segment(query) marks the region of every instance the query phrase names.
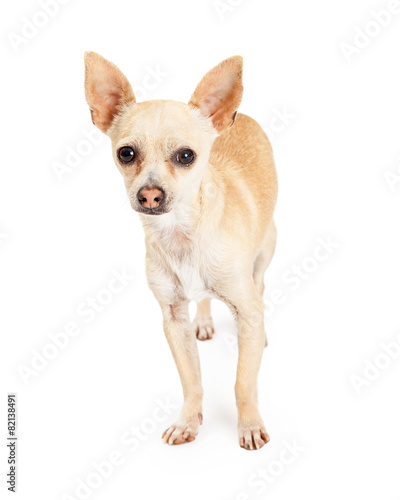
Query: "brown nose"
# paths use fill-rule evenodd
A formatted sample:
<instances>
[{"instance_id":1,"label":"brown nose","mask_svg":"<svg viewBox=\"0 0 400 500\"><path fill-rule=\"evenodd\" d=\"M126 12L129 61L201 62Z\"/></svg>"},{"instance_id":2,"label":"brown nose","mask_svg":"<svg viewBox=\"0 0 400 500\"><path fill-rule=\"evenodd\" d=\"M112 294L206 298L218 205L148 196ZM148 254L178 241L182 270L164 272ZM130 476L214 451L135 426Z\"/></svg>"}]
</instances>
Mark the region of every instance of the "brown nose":
<instances>
[{"instance_id":1,"label":"brown nose","mask_svg":"<svg viewBox=\"0 0 400 500\"><path fill-rule=\"evenodd\" d=\"M164 194L161 188L153 187L143 187L138 193L138 199L140 204L145 208L151 209L159 207L162 203L164 199Z\"/></svg>"}]
</instances>

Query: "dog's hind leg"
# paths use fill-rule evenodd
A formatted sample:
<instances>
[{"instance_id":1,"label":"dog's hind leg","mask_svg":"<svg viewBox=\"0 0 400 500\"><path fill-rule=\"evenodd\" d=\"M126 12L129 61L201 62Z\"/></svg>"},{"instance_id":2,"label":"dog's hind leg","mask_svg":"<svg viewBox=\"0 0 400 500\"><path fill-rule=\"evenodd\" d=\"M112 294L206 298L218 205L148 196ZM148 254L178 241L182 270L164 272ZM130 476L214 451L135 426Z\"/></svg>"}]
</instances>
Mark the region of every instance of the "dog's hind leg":
<instances>
[{"instance_id":1,"label":"dog's hind leg","mask_svg":"<svg viewBox=\"0 0 400 500\"><path fill-rule=\"evenodd\" d=\"M211 314L210 303L210 299L205 299L197 304L197 312L193 324L197 338L200 340L207 340L212 338L215 331Z\"/></svg>"},{"instance_id":2,"label":"dog's hind leg","mask_svg":"<svg viewBox=\"0 0 400 500\"><path fill-rule=\"evenodd\" d=\"M254 263L253 276L256 288L262 297L263 296L264 288L264 274L270 263L274 254L276 243L277 233L275 224L273 220L272 220L266 232L264 240L260 251L256 258Z\"/></svg>"}]
</instances>

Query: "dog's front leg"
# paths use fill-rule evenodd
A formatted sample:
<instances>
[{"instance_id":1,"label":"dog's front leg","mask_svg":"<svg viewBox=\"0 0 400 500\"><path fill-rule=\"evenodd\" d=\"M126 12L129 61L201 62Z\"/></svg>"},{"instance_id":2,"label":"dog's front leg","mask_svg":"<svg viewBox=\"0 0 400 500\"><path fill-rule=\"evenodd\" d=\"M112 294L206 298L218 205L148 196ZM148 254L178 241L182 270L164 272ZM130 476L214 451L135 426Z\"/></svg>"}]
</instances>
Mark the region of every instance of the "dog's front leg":
<instances>
[{"instance_id":1,"label":"dog's front leg","mask_svg":"<svg viewBox=\"0 0 400 500\"><path fill-rule=\"evenodd\" d=\"M175 361L180 376L183 389L184 399L184 404L178 421L164 432L163 437L164 442L170 444L181 444L187 442L193 441L197 435L199 426L202 422L202 401L203 391L201 383L200 366L195 334L189 318L188 307L188 301L182 301L175 304L162 306L164 331Z\"/></svg>"},{"instance_id":2,"label":"dog's front leg","mask_svg":"<svg viewBox=\"0 0 400 500\"><path fill-rule=\"evenodd\" d=\"M268 442L269 438L258 410L257 379L265 343L264 316L264 306L262 300L252 281L248 283L246 292L229 300L229 304L233 310L237 320L239 334L239 354L235 392L238 411L238 421L239 443L241 447L251 450L258 449Z\"/></svg>"}]
</instances>

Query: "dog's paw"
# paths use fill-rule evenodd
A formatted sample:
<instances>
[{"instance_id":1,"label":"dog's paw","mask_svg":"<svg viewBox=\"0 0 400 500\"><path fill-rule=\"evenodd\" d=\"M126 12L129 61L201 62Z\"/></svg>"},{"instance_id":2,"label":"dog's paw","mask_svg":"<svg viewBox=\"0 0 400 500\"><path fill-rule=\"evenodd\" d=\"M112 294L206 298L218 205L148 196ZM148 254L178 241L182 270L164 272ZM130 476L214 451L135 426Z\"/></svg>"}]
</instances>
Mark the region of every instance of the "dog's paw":
<instances>
[{"instance_id":1,"label":"dog's paw","mask_svg":"<svg viewBox=\"0 0 400 500\"><path fill-rule=\"evenodd\" d=\"M206 317L200 316L202 317L196 317L193 322L194 330L195 328L196 337L200 340L204 341L205 340L212 339L213 335L214 335L215 331L212 318L210 316Z\"/></svg>"},{"instance_id":2,"label":"dog's paw","mask_svg":"<svg viewBox=\"0 0 400 500\"><path fill-rule=\"evenodd\" d=\"M239 443L241 447L247 450L257 450L263 447L270 439L262 423L251 425L245 424L239 424Z\"/></svg>"},{"instance_id":3,"label":"dog's paw","mask_svg":"<svg viewBox=\"0 0 400 500\"><path fill-rule=\"evenodd\" d=\"M164 443L171 445L176 445L185 443L193 441L196 437L198 433L199 425L202 424L202 420L203 418L201 413L197 414L199 415L193 418L186 421L181 421L171 426L163 433L162 438Z\"/></svg>"}]
</instances>

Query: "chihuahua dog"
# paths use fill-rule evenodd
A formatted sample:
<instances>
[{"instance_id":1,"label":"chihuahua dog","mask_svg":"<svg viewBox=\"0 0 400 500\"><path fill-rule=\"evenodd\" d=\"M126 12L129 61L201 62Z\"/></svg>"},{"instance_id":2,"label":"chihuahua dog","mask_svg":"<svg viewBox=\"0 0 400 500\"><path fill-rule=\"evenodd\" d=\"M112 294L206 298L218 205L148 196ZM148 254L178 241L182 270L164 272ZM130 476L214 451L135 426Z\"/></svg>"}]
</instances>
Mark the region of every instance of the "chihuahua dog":
<instances>
[{"instance_id":1,"label":"chihuahua dog","mask_svg":"<svg viewBox=\"0 0 400 500\"><path fill-rule=\"evenodd\" d=\"M132 88L124 74L112 63L95 53L89 51L85 56L85 93L94 124L111 138L114 161L123 177L132 208L139 213L144 227L146 248L146 272L149 285L162 309L164 330L182 382L184 402L178 421L164 432L163 441L169 444L180 444L195 440L202 420L202 401L203 393L196 340L210 340L215 332L210 312L210 298L216 298L228 305L237 323L239 352L235 391L238 413L239 446L249 450L260 448L270 440L258 411L257 379L263 351L266 344L263 301L264 273L274 255L276 235L273 213L277 196L277 180L271 146L263 130L253 119L237 112L242 96L242 57L236 56L226 59L204 76L187 104L168 100L156 100L137 103ZM191 300L199 303L193 325L189 319L188 304Z\"/></svg>"}]
</instances>

